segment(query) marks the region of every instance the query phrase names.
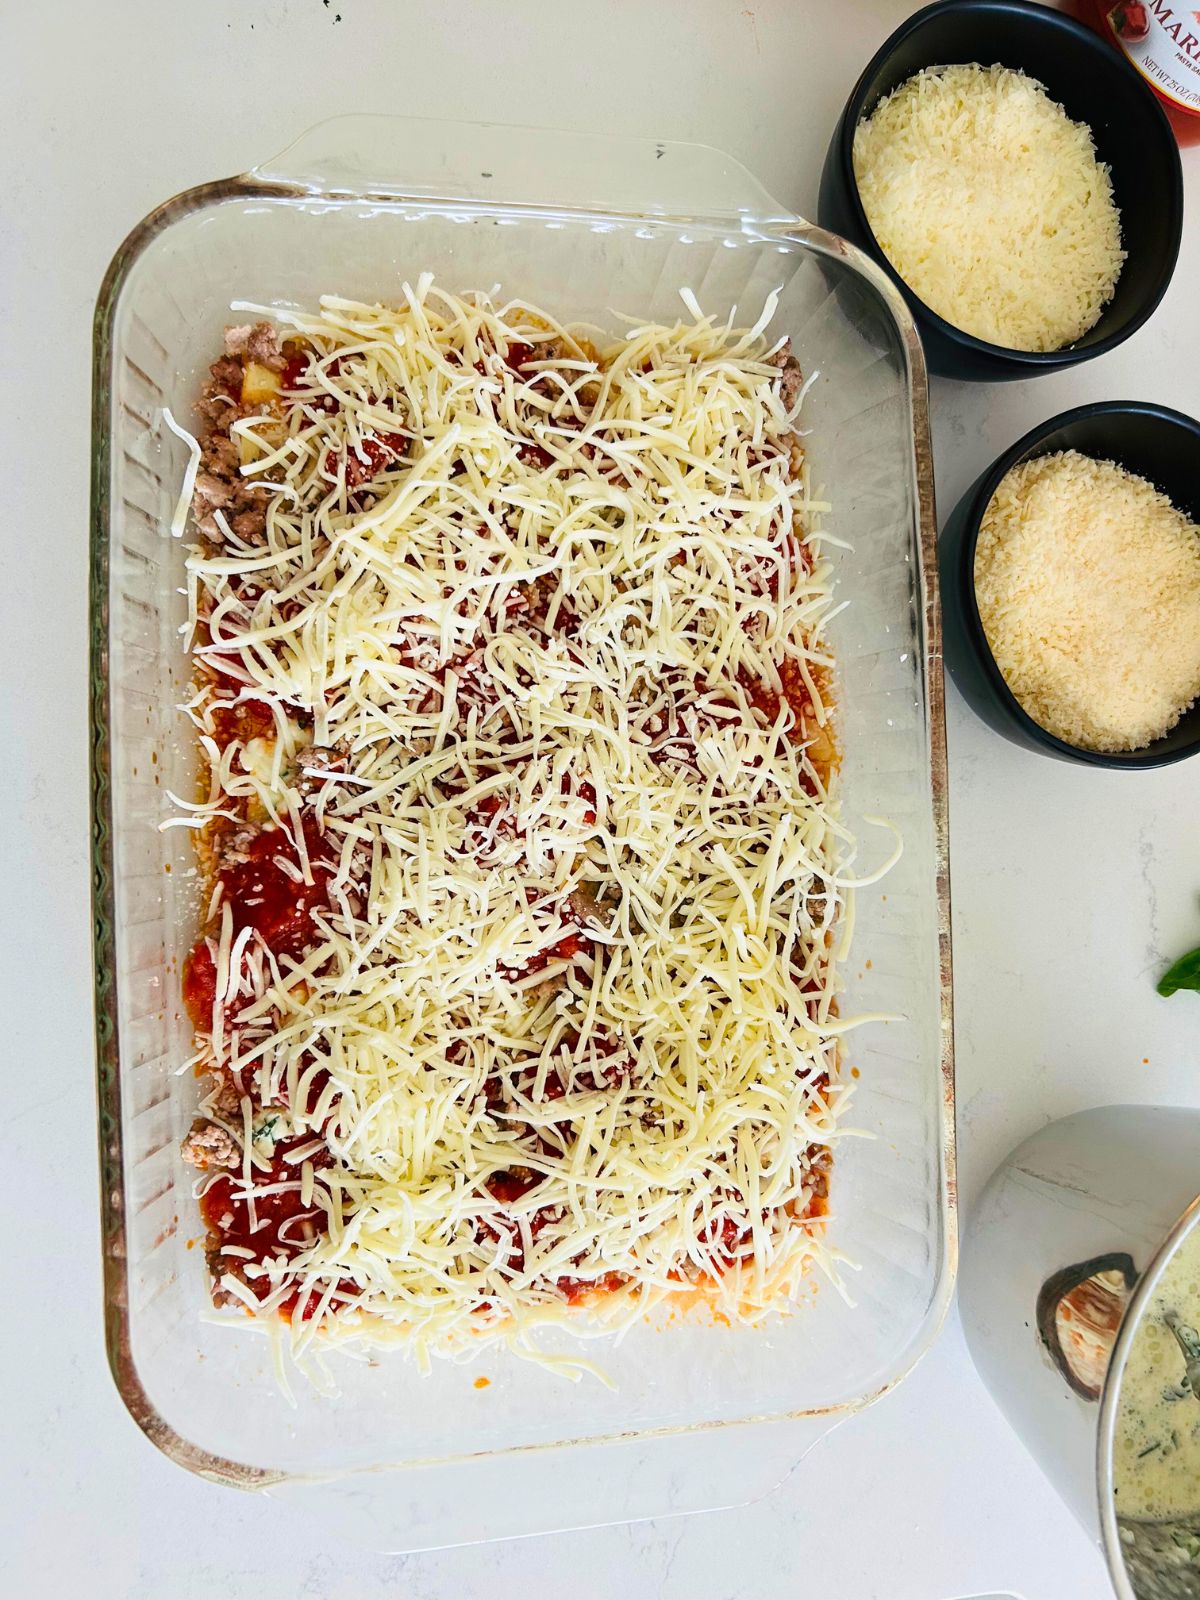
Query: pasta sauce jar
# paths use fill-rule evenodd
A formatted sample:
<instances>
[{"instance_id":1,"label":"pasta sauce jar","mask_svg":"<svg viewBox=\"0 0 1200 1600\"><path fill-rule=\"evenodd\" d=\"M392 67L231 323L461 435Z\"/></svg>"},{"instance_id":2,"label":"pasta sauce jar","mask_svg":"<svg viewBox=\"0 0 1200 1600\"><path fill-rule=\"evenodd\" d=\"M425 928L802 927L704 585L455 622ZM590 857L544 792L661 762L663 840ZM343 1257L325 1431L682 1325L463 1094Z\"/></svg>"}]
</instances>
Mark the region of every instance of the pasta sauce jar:
<instances>
[{"instance_id":1,"label":"pasta sauce jar","mask_svg":"<svg viewBox=\"0 0 1200 1600\"><path fill-rule=\"evenodd\" d=\"M1190 0L1079 0L1070 9L1109 40L1129 61L1164 105L1180 145L1200 143L1200 7Z\"/></svg>"}]
</instances>

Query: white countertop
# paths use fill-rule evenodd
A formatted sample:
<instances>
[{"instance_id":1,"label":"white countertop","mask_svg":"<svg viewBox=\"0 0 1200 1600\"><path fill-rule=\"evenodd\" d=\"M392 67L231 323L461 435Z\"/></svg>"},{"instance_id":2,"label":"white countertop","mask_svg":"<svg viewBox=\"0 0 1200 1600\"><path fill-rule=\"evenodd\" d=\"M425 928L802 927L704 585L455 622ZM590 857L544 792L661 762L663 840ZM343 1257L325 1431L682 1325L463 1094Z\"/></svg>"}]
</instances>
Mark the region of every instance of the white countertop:
<instances>
[{"instance_id":1,"label":"white countertop","mask_svg":"<svg viewBox=\"0 0 1200 1600\"><path fill-rule=\"evenodd\" d=\"M1099 1600L1108 1593L1101 1563L976 1380L954 1317L932 1354L894 1394L830 1434L769 1498L735 1511L407 1557L384 1557L332 1543L268 1501L203 1483L159 1456L127 1418L106 1370L101 1333L90 951L86 707L86 572L91 311L110 254L146 210L182 188L255 165L320 118L356 109L592 128L711 142L741 158L783 202L812 215L822 154L846 93L872 51L913 7L902 0L693 0L672 7L629 0L426 0L124 0L118 7L47 0L6 10L2 233L5 328L0 376L4 462L3 751L4 992L8 1311L0 1324L0 1356L9 1379L0 1480L0 1536L9 1593L32 1596L421 1599L563 1592L578 1600L825 1595L844 1600L937 1600L1006 1590L1034 1600ZM1200 849L1196 764L1130 775L1076 769L1017 751L977 724L950 688L949 721L961 1196L965 1214L993 1166L1015 1142L1053 1116L1107 1101L1200 1102L1200 1001L1156 999L1152 984L1166 960L1200 940ZM1200 232L1189 223L1173 287L1152 322L1121 350L1068 374L1000 388L932 385L937 494L943 516L977 473L1033 423L1086 399L1147 397L1200 414ZM1200 148L1183 155L1191 204L1200 202ZM748 1441L715 1441L732 1480Z\"/></svg>"}]
</instances>

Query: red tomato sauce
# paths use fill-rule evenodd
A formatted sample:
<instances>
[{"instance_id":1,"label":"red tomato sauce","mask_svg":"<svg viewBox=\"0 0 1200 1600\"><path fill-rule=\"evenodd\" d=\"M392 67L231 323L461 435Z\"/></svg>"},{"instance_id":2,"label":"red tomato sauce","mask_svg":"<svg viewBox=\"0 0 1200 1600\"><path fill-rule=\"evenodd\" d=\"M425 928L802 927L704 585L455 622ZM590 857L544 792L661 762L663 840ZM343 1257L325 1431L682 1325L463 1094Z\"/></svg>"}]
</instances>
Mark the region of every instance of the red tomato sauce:
<instances>
[{"instance_id":1,"label":"red tomato sauce","mask_svg":"<svg viewBox=\"0 0 1200 1600\"><path fill-rule=\"evenodd\" d=\"M265 701L249 698L234 705L215 705L212 712L212 724L217 743L223 748L235 740L247 743L256 738L274 738L276 731L275 717Z\"/></svg>"},{"instance_id":2,"label":"red tomato sauce","mask_svg":"<svg viewBox=\"0 0 1200 1600\"><path fill-rule=\"evenodd\" d=\"M560 1276L556 1281L556 1286L564 1295L570 1304L611 1293L622 1287L628 1280L623 1274L609 1271L596 1280L588 1280L567 1276Z\"/></svg>"},{"instance_id":3,"label":"red tomato sauce","mask_svg":"<svg viewBox=\"0 0 1200 1600\"><path fill-rule=\"evenodd\" d=\"M730 1266L742 1255L751 1235L751 1231L748 1225L738 1223L734 1218L726 1215L718 1225L714 1222L700 1232L699 1240L708 1250L714 1261Z\"/></svg>"},{"instance_id":4,"label":"red tomato sauce","mask_svg":"<svg viewBox=\"0 0 1200 1600\"><path fill-rule=\"evenodd\" d=\"M798 662L789 658L779 667L782 695L760 680L752 679L743 672L739 672L739 680L751 703L770 723L775 721L783 704L787 704L793 715L793 722L787 736L794 741L801 742L809 737L815 714L814 706ZM831 756L827 743L823 754L809 753L823 785L828 783L830 766L836 765L836 755ZM824 700L828 694L821 669L814 669L813 676L816 687ZM812 795L818 791L810 773L802 774L803 787Z\"/></svg>"},{"instance_id":5,"label":"red tomato sauce","mask_svg":"<svg viewBox=\"0 0 1200 1600\"><path fill-rule=\"evenodd\" d=\"M254 1170L256 1225L252 1229L248 1205L240 1197L240 1181L222 1173L216 1177L202 1194L200 1202L202 1216L211 1233L218 1236L221 1243L249 1249L257 1262L282 1255L292 1256L319 1231L316 1225L307 1230L298 1223L287 1229L287 1237L280 1237L287 1224L298 1218L318 1218L321 1214L316 1207L302 1205L299 1181L301 1167L284 1161L284 1155L312 1141L310 1135L278 1141L269 1171ZM326 1150L319 1150L311 1158L315 1169L332 1164ZM268 1186L295 1180L295 1186L277 1193L264 1192Z\"/></svg>"},{"instance_id":6,"label":"red tomato sauce","mask_svg":"<svg viewBox=\"0 0 1200 1600\"><path fill-rule=\"evenodd\" d=\"M776 691L760 679L752 679L743 671L739 672L739 680L752 704L773 722L785 702L792 711L794 719L794 731L798 732L813 714L814 708L798 662L788 657L779 668L782 692Z\"/></svg>"},{"instance_id":7,"label":"red tomato sauce","mask_svg":"<svg viewBox=\"0 0 1200 1600\"><path fill-rule=\"evenodd\" d=\"M530 957L522 966L515 968L501 968L501 973L510 981L543 970L553 961L572 961L585 949L585 940L581 934L571 932L552 945Z\"/></svg>"},{"instance_id":8,"label":"red tomato sauce","mask_svg":"<svg viewBox=\"0 0 1200 1600\"><path fill-rule=\"evenodd\" d=\"M244 851L246 858L223 867L216 876L223 887L222 902L229 903L234 933L252 926L274 953L298 956L317 938L313 915L329 905L328 891L333 869L324 853L322 837L313 819L305 820L305 838L313 882L307 885L285 870L281 862L293 863L299 873L299 858L289 834L279 829L262 830ZM203 1032L211 1028L216 994L216 966L206 937L202 936L193 946L184 963L181 988L184 1006L195 1027Z\"/></svg>"},{"instance_id":9,"label":"red tomato sauce","mask_svg":"<svg viewBox=\"0 0 1200 1600\"><path fill-rule=\"evenodd\" d=\"M509 339L504 357L506 365L514 372L518 373L535 358L535 347L527 342Z\"/></svg>"},{"instance_id":10,"label":"red tomato sauce","mask_svg":"<svg viewBox=\"0 0 1200 1600\"><path fill-rule=\"evenodd\" d=\"M286 393L294 392L304 386L317 388L317 380L313 371L315 364L308 349L300 349L289 356L281 373L281 388ZM333 414L339 409L339 403L333 396L322 389L318 394L305 396L303 402L306 406ZM341 358L335 357L325 368L326 376L336 379L341 369Z\"/></svg>"},{"instance_id":11,"label":"red tomato sauce","mask_svg":"<svg viewBox=\"0 0 1200 1600\"><path fill-rule=\"evenodd\" d=\"M206 1031L211 1027L216 995L216 967L206 939L202 938L191 949L184 963L182 982L182 995L185 1009L194 1026L201 1031Z\"/></svg>"},{"instance_id":12,"label":"red tomato sauce","mask_svg":"<svg viewBox=\"0 0 1200 1600\"><path fill-rule=\"evenodd\" d=\"M520 446L517 452L518 459L524 464L546 470L554 464L554 456L542 446L532 441L528 441Z\"/></svg>"},{"instance_id":13,"label":"red tomato sauce","mask_svg":"<svg viewBox=\"0 0 1200 1600\"><path fill-rule=\"evenodd\" d=\"M408 442L404 434L388 432L378 435L368 436L361 440L357 448L347 447L344 473L346 489L351 492L370 481L403 458L407 450ZM337 474L337 454L331 449L326 452L323 469L330 477Z\"/></svg>"},{"instance_id":14,"label":"red tomato sauce","mask_svg":"<svg viewBox=\"0 0 1200 1600\"><path fill-rule=\"evenodd\" d=\"M524 1248L519 1227L515 1219L499 1217L494 1219L479 1218L476 1225L478 1238L488 1243L504 1242L506 1249L506 1265L518 1273L524 1270ZM542 1175L525 1168L515 1168L490 1175L484 1186L489 1195L503 1207L510 1207L542 1182ZM531 1238L535 1239L551 1220L549 1211L545 1208L537 1208L527 1218Z\"/></svg>"},{"instance_id":15,"label":"red tomato sauce","mask_svg":"<svg viewBox=\"0 0 1200 1600\"><path fill-rule=\"evenodd\" d=\"M490 1195L502 1205L511 1205L533 1189L542 1181L541 1175L524 1168L515 1168L493 1174L485 1182L485 1187Z\"/></svg>"},{"instance_id":16,"label":"red tomato sauce","mask_svg":"<svg viewBox=\"0 0 1200 1600\"><path fill-rule=\"evenodd\" d=\"M251 1226L250 1208L240 1196L240 1187L230 1175L218 1175L200 1197L200 1211L209 1232L210 1248L231 1245L253 1253L249 1258L242 1256L223 1258L231 1269L246 1259L259 1263L284 1257L291 1259L324 1230L324 1214L320 1207L303 1205L299 1180L301 1165L287 1162L284 1156L312 1141L306 1134L277 1142L269 1170L253 1172L255 1226ZM299 1286L282 1299L277 1310L289 1321L296 1311L302 1294ZM339 1280L332 1304L344 1305L358 1294L352 1280ZM305 1320L313 1315L323 1294L317 1289L310 1293L301 1314ZM332 1157L322 1148L309 1157L315 1170L332 1165ZM266 1192L271 1186L286 1183L294 1185L277 1193ZM257 1282L263 1283L262 1300L269 1290L265 1279L248 1285L254 1294Z\"/></svg>"},{"instance_id":17,"label":"red tomato sauce","mask_svg":"<svg viewBox=\"0 0 1200 1600\"><path fill-rule=\"evenodd\" d=\"M312 913L327 906L332 867L323 854L322 839L314 821L305 822L305 838L313 883L298 882L280 863L289 862L299 868L299 858L289 835L279 829L265 830L256 836L246 851L247 859L224 867L218 876L224 887L224 901L230 905L235 933L252 926L274 953L299 955L316 937Z\"/></svg>"},{"instance_id":18,"label":"red tomato sauce","mask_svg":"<svg viewBox=\"0 0 1200 1600\"><path fill-rule=\"evenodd\" d=\"M583 819L585 826L595 825L597 818L597 795L594 786L586 780L576 780L569 774L564 774L561 783L562 793L567 796L576 795L584 802L585 808Z\"/></svg>"}]
</instances>

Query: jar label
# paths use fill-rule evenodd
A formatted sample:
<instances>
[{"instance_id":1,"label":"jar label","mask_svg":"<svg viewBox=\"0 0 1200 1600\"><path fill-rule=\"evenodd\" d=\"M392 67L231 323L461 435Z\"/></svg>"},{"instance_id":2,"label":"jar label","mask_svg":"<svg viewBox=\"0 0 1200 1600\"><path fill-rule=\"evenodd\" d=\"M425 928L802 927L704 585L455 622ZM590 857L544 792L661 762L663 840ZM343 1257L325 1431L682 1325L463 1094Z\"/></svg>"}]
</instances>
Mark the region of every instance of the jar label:
<instances>
[{"instance_id":1,"label":"jar label","mask_svg":"<svg viewBox=\"0 0 1200 1600\"><path fill-rule=\"evenodd\" d=\"M1105 13L1109 30L1130 61L1164 99L1189 112L1200 114L1200 11L1164 0L1120 0Z\"/></svg>"}]
</instances>

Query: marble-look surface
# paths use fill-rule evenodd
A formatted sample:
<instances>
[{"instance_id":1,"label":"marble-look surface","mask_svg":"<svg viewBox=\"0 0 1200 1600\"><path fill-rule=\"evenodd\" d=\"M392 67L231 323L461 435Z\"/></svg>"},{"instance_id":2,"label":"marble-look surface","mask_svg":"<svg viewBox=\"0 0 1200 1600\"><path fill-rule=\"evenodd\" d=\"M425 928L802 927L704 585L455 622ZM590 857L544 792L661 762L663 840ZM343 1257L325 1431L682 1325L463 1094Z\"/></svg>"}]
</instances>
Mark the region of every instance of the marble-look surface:
<instances>
[{"instance_id":1,"label":"marble-look surface","mask_svg":"<svg viewBox=\"0 0 1200 1600\"><path fill-rule=\"evenodd\" d=\"M711 142L742 158L784 202L811 214L823 148L847 91L877 44L913 7L902 0L693 0L670 8L622 0L562 1L212 0L183 6L128 0L118 7L44 0L4 14L1 433L5 464L2 740L3 939L7 1310L0 1335L6 1383L0 1524L6 1594L112 1597L293 1596L439 1600L505 1592L690 1600L820 1593L844 1600L933 1600L1009 1589L1031 1600L1098 1600L1107 1592L1101 1564L976 1381L954 1317L933 1353L893 1395L833 1433L767 1499L738 1511L410 1557L383 1557L332 1543L271 1504L190 1478L147 1445L123 1411L105 1368L101 1335L91 1026L85 649L90 320L96 288L116 244L149 207L188 185L254 165L318 119L352 109L592 127ZM1200 939L1198 767L1125 775L1078 770L1013 750L980 727L949 692L961 1183L964 1211L1007 1148L1049 1118L1095 1102L1200 1099L1200 1001L1155 999L1153 981L1164 960ZM1072 373L995 390L935 383L932 408L942 514L990 460L1036 421L1089 398L1149 397L1200 413L1200 236L1190 222L1174 286L1153 321L1124 349ZM734 1485L751 1440L709 1440ZM1189 195L1200 199L1200 150L1184 153Z\"/></svg>"}]
</instances>

